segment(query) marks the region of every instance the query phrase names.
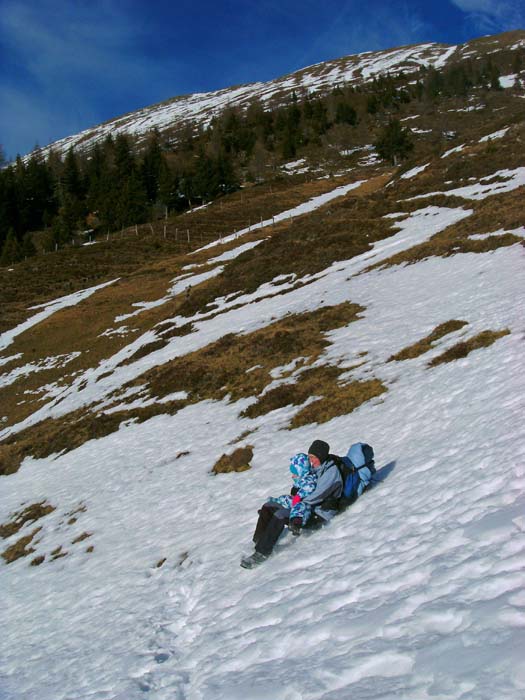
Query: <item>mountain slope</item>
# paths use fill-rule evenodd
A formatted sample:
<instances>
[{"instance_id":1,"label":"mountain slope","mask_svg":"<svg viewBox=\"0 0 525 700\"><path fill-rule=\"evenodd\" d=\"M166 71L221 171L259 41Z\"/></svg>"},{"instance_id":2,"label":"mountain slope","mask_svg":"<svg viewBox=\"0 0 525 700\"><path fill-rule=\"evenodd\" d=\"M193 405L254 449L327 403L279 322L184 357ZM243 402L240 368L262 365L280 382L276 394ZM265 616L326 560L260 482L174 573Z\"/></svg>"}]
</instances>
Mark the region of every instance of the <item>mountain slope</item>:
<instances>
[{"instance_id":1,"label":"mountain slope","mask_svg":"<svg viewBox=\"0 0 525 700\"><path fill-rule=\"evenodd\" d=\"M1 700L73 698L183 700L320 700L400 698L522 699L525 683L521 660L525 640L524 393L523 351L524 111L521 91L504 90L478 109L484 98L446 103L445 120L461 119L462 133L436 151L418 150L411 162L395 168L370 157L371 149L352 155L337 178L293 178L251 187L156 226L131 229L84 247L36 257L0 272L3 288L20 289L25 296L2 306L14 323L0 335L0 465L2 469L0 584L4 593L0 678ZM239 568L240 553L249 551L258 509L267 497L289 490L288 458L317 438L327 439L335 453L344 453L352 441L365 440L375 446L379 483L322 531L293 538L285 531L272 557L254 572ZM242 446L254 451L249 470L215 474L216 460ZM410 114L422 132L434 127L433 114Z\"/></svg>"},{"instance_id":2,"label":"mountain slope","mask_svg":"<svg viewBox=\"0 0 525 700\"><path fill-rule=\"evenodd\" d=\"M493 37L478 39L459 46L449 46L431 43L374 52L367 52L317 64L266 83L254 83L226 88L212 92L179 96L165 102L127 114L75 135L60 140L40 150L45 157L51 150L64 156L70 148L87 150L105 139L108 135L127 134L141 142L154 129L158 129L160 133L169 134L189 125L193 128L207 126L212 118L228 107L245 107L254 101L260 101L265 108L288 102L293 91L298 93L325 93L337 86L362 84L387 74L412 73L421 67L441 69L450 62L472 59L478 60L488 54L494 54L507 49L514 50L525 45L524 32L516 31Z\"/></svg>"}]
</instances>

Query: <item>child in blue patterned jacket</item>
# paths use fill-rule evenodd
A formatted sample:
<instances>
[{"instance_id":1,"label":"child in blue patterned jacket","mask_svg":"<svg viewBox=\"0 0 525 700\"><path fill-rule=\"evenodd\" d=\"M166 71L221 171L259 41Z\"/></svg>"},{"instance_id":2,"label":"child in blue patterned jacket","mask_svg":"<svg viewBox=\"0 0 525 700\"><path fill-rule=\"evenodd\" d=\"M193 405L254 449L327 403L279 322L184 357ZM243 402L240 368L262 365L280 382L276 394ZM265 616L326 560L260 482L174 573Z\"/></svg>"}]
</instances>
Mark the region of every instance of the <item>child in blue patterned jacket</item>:
<instances>
[{"instance_id":1,"label":"child in blue patterned jacket","mask_svg":"<svg viewBox=\"0 0 525 700\"><path fill-rule=\"evenodd\" d=\"M299 453L290 459L290 470L294 484L290 494L268 499L269 503L277 504L285 508L290 509L289 522L289 528L295 535L299 534L300 530L307 522L311 514L311 507L303 501L304 497L313 492L317 483L317 474L312 468L307 454L303 453Z\"/></svg>"}]
</instances>

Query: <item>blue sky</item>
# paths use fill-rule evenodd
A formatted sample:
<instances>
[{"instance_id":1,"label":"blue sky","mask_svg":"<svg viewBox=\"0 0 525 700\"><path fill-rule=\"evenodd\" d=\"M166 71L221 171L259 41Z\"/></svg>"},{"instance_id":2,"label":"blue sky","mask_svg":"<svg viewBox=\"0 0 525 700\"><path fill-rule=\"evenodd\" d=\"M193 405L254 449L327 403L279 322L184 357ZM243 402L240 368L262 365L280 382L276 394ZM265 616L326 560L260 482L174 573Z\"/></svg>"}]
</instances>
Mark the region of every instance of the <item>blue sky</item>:
<instances>
[{"instance_id":1,"label":"blue sky","mask_svg":"<svg viewBox=\"0 0 525 700\"><path fill-rule=\"evenodd\" d=\"M176 95L217 89L235 84L271 79L317 62L354 53L428 41L456 44L481 35L525 27L525 0L256 0L228 0L221 2L195 0L0 0L0 142L6 155L12 157L111 118Z\"/></svg>"}]
</instances>

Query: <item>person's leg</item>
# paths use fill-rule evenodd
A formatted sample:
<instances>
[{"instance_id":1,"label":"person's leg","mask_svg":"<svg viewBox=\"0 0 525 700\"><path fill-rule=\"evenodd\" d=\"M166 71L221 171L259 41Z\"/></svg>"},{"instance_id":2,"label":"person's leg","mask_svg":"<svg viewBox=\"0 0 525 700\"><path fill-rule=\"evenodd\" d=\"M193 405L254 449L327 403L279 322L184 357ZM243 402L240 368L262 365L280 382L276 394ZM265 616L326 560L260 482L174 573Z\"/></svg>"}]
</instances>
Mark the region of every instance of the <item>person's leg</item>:
<instances>
[{"instance_id":1,"label":"person's leg","mask_svg":"<svg viewBox=\"0 0 525 700\"><path fill-rule=\"evenodd\" d=\"M282 507L278 504L272 503L265 503L258 512L259 516L253 536L253 542L256 544L264 533L273 515L277 511Z\"/></svg>"},{"instance_id":2,"label":"person's leg","mask_svg":"<svg viewBox=\"0 0 525 700\"><path fill-rule=\"evenodd\" d=\"M280 508L273 512L272 516L265 529L258 540L255 547L256 552L268 557L272 552L273 548L289 519L290 509L284 508Z\"/></svg>"}]
</instances>

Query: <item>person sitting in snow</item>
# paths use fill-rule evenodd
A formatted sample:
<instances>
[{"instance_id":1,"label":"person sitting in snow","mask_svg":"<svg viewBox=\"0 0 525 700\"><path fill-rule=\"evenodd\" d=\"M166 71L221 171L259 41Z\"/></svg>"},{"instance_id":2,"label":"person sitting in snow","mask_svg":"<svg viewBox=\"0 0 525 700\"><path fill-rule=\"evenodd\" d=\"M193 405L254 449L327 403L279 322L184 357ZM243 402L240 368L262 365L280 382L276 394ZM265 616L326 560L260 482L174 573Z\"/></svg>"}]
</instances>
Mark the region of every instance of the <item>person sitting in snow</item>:
<instances>
[{"instance_id":1,"label":"person sitting in snow","mask_svg":"<svg viewBox=\"0 0 525 700\"><path fill-rule=\"evenodd\" d=\"M314 440L308 451L308 460L316 482L313 489L306 493L293 490L295 495L271 499L261 508L254 534L255 551L250 556L241 558L241 567L252 568L267 559L287 523L294 534L299 534L301 526L310 522L312 511L317 524L324 525L338 512L334 504L341 497L343 486L342 477L336 465L338 458L329 454L329 445L321 440ZM279 501L290 497L290 501Z\"/></svg>"},{"instance_id":2,"label":"person sitting in snow","mask_svg":"<svg viewBox=\"0 0 525 700\"><path fill-rule=\"evenodd\" d=\"M290 510L289 517L289 527L295 534L299 534L300 528L306 524L311 514L311 507L306 505L302 499L316 488L317 480L317 476L312 468L307 454L303 453L299 453L290 459L290 470L294 484L291 490L290 494L282 495L278 497L270 497L263 507L278 506ZM265 529L258 523L253 538L254 543L260 538L261 532Z\"/></svg>"}]
</instances>

